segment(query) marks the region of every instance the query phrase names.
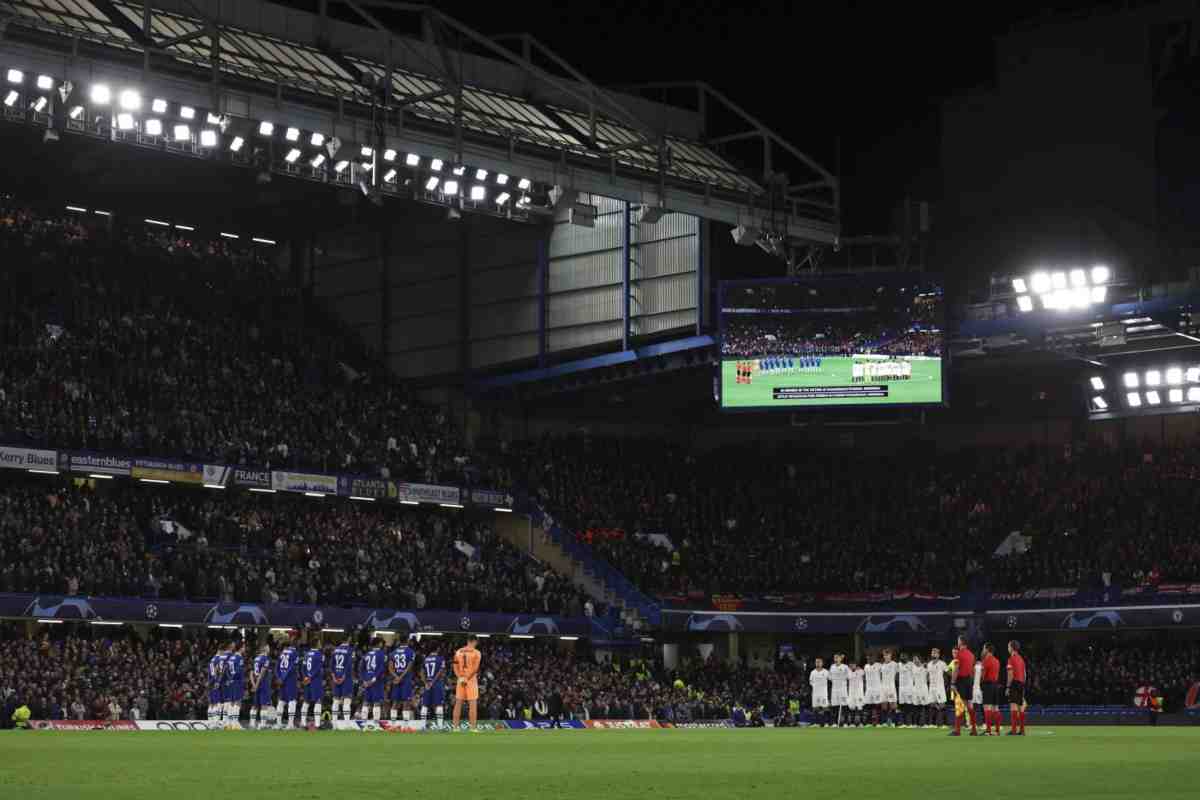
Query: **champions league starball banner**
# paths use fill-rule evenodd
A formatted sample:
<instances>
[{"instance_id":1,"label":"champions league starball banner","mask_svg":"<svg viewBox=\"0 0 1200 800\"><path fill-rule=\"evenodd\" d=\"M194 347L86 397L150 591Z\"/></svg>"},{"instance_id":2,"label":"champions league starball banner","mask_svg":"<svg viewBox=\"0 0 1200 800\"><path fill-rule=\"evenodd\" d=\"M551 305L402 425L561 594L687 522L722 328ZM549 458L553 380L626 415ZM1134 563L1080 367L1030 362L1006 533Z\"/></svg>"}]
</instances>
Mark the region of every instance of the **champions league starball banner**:
<instances>
[{"instance_id":1,"label":"champions league starball banner","mask_svg":"<svg viewBox=\"0 0 1200 800\"><path fill-rule=\"evenodd\" d=\"M430 632L469 632L506 634L590 636L591 630L588 618L444 611L381 609L279 604L211 603L123 598L119 599L54 595L0 594L0 618L55 619L69 621L117 621L133 623L204 625L340 628L364 628L393 631L399 634Z\"/></svg>"}]
</instances>

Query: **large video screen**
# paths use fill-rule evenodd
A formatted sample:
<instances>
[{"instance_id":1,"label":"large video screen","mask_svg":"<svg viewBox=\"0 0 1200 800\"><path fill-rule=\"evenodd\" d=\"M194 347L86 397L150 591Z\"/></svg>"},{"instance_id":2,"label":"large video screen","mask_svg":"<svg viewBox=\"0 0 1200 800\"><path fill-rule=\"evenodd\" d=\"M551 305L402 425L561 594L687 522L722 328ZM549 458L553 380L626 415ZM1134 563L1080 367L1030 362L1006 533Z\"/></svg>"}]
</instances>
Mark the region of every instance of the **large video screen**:
<instances>
[{"instance_id":1,"label":"large video screen","mask_svg":"<svg viewBox=\"0 0 1200 800\"><path fill-rule=\"evenodd\" d=\"M778 280L724 282L720 294L720 403L726 410L837 406L933 405L943 403L943 295L940 281L926 274L876 272Z\"/></svg>"}]
</instances>

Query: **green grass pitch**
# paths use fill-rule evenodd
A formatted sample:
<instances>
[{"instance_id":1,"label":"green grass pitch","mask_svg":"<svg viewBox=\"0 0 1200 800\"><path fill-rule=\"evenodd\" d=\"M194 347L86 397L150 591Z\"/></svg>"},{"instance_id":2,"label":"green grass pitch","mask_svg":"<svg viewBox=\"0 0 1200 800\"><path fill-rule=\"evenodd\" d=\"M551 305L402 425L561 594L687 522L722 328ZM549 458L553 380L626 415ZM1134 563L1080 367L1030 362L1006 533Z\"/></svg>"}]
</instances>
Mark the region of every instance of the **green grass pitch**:
<instances>
[{"instance_id":1,"label":"green grass pitch","mask_svg":"<svg viewBox=\"0 0 1200 800\"><path fill-rule=\"evenodd\" d=\"M806 407L860 405L935 404L942 403L942 361L938 359L922 359L913 361L913 374L910 380L888 382L889 396L885 398L842 398L791 400L774 400L771 391L777 387L808 387L851 386L853 358L845 357L824 357L820 369L799 371L793 374L764 375L756 372L751 384L739 384L736 380L736 360L722 360L722 408L783 407Z\"/></svg>"},{"instance_id":2,"label":"green grass pitch","mask_svg":"<svg viewBox=\"0 0 1200 800\"><path fill-rule=\"evenodd\" d=\"M849 797L856 800L967 797L1071 800L1196 798L1196 754L1200 752L1200 728L1068 727L1030 728L1027 737L950 738L941 730L826 730L802 729L604 731L531 731L466 734L401 734L242 732L193 733L19 732L0 734L0 795L7 798L137 800L186 800L190 798L369 798L470 796L635 799Z\"/></svg>"}]
</instances>

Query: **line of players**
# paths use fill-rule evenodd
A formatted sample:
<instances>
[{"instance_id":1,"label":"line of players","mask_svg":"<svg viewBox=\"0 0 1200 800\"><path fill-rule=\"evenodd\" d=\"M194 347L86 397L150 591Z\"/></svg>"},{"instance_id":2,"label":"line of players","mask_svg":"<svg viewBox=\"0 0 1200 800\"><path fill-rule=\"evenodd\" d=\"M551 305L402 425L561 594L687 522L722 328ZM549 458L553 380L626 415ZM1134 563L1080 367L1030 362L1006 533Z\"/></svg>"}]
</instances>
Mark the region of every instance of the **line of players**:
<instances>
[{"instance_id":1,"label":"line of players","mask_svg":"<svg viewBox=\"0 0 1200 800\"><path fill-rule=\"evenodd\" d=\"M1000 687L1000 664L990 643L983 645L983 657L976 660L964 638L960 637L950 664L943 662L938 648L933 648L927 663L918 655L904 656L897 662L891 649L884 649L879 659L861 667L854 663L846 664L844 654L833 654L833 664L826 670L823 659L816 658L810 676L813 710L820 727L861 727L867 725L909 728L918 727L944 727L948 701L954 701L955 710L953 735L959 735L965 717L969 719L972 735L979 735L974 706L982 706L986 735L999 735L1002 722L1001 707L1006 695L1010 705L1011 735L1024 735L1027 704L1025 694L1026 667L1017 641L1008 642L1007 686Z\"/></svg>"},{"instance_id":2,"label":"line of players","mask_svg":"<svg viewBox=\"0 0 1200 800\"><path fill-rule=\"evenodd\" d=\"M262 646L247 671L245 642L228 642L210 659L208 667L209 721L236 723L248 690L251 709L250 728L303 727L322 723L326 678L331 683L332 705L329 719L351 720L354 696L361 695L358 719L385 720L385 706L392 720L412 721L419 704L420 719L427 723L431 710L439 728L444 726L447 669L445 657L433 645L422 658L414 648L415 639L400 643L388 650L382 637L375 636L366 652L359 657L350 637L334 648L327 662L321 646L297 647L292 641L280 649L273 663L270 645ZM463 700L468 701L472 728L476 717L478 656L461 659L464 649L478 654L471 636L466 647L456 653L455 671L459 679L453 723L457 729ZM467 683L463 683L469 660L475 662Z\"/></svg>"}]
</instances>

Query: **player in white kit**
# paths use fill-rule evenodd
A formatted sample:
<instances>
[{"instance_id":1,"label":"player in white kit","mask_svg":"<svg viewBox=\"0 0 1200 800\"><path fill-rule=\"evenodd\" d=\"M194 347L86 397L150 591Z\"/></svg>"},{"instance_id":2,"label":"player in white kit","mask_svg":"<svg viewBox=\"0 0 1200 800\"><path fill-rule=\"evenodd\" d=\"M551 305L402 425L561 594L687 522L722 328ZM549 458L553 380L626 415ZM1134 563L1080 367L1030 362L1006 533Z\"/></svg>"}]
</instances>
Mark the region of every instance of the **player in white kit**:
<instances>
[{"instance_id":1,"label":"player in white kit","mask_svg":"<svg viewBox=\"0 0 1200 800\"><path fill-rule=\"evenodd\" d=\"M975 662L974 673L972 695L971 701L973 705L982 706L984 701L982 689L982 660L980 659Z\"/></svg>"},{"instance_id":2,"label":"player in white kit","mask_svg":"<svg viewBox=\"0 0 1200 800\"><path fill-rule=\"evenodd\" d=\"M926 668L928 674L930 722L940 728L944 726L945 711L947 702L946 683L946 664L940 659L940 651L937 647L931 650L931 656Z\"/></svg>"},{"instance_id":3,"label":"player in white kit","mask_svg":"<svg viewBox=\"0 0 1200 800\"><path fill-rule=\"evenodd\" d=\"M816 658L814 668L810 674L810 684L812 691L812 708L818 724L823 728L827 724L829 713L829 671L825 669L821 658Z\"/></svg>"},{"instance_id":4,"label":"player in white kit","mask_svg":"<svg viewBox=\"0 0 1200 800\"><path fill-rule=\"evenodd\" d=\"M881 702L881 695L882 685L881 670L882 666L877 657L875 661L868 663L864 669L866 690L864 701L874 715L874 723L877 727L879 722L878 707Z\"/></svg>"},{"instance_id":5,"label":"player in white kit","mask_svg":"<svg viewBox=\"0 0 1200 800\"><path fill-rule=\"evenodd\" d=\"M861 727L864 723L863 711L865 696L865 671L856 664L851 664L848 686L849 723L855 727Z\"/></svg>"},{"instance_id":6,"label":"player in white kit","mask_svg":"<svg viewBox=\"0 0 1200 800\"><path fill-rule=\"evenodd\" d=\"M911 723L911 711L914 700L913 693L912 666L908 654L902 654L898 669L898 700L900 708L900 727L909 727Z\"/></svg>"},{"instance_id":7,"label":"player in white kit","mask_svg":"<svg viewBox=\"0 0 1200 800\"><path fill-rule=\"evenodd\" d=\"M833 657L834 662L829 671L831 686L831 714L836 725L840 728L845 722L844 716L845 709L848 704L848 684L850 673L849 667L844 663L844 654L835 653Z\"/></svg>"},{"instance_id":8,"label":"player in white kit","mask_svg":"<svg viewBox=\"0 0 1200 800\"><path fill-rule=\"evenodd\" d=\"M892 650L884 649L883 654L883 661L881 665L880 714L880 723L895 727L896 722L897 682L898 665L893 659Z\"/></svg>"},{"instance_id":9,"label":"player in white kit","mask_svg":"<svg viewBox=\"0 0 1200 800\"><path fill-rule=\"evenodd\" d=\"M920 656L914 654L912 661L912 671L914 706L913 711L913 723L921 727L929 727L929 717L928 712L929 698L928 675Z\"/></svg>"}]
</instances>

